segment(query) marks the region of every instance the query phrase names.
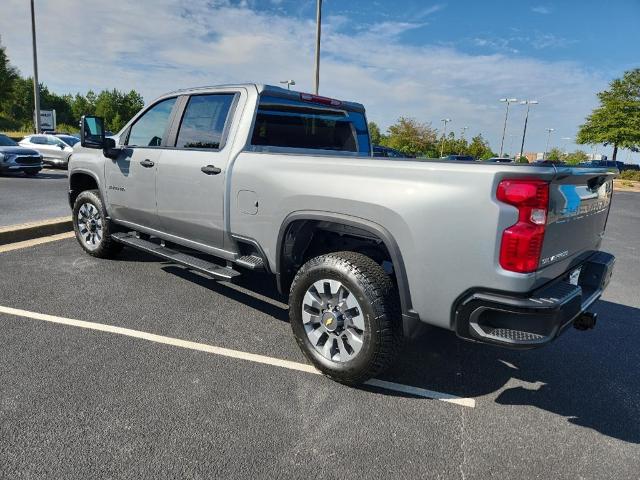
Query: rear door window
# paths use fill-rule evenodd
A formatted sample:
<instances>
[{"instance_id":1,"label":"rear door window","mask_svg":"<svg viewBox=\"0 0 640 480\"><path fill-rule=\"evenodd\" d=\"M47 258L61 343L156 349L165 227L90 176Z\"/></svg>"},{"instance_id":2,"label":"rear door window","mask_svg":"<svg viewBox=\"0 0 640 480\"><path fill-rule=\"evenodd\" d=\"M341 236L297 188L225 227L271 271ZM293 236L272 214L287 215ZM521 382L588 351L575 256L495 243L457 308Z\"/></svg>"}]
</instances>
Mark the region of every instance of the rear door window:
<instances>
[{"instance_id":1,"label":"rear door window","mask_svg":"<svg viewBox=\"0 0 640 480\"><path fill-rule=\"evenodd\" d=\"M149 147L158 147L162 145L167 127L176 98L171 98L162 101L156 104L144 113L131 127L127 143L128 146Z\"/></svg>"},{"instance_id":2,"label":"rear door window","mask_svg":"<svg viewBox=\"0 0 640 480\"><path fill-rule=\"evenodd\" d=\"M182 119L175 146L179 148L214 149L220 149L223 144L227 121L234 98L234 94L214 94L210 95L199 95L190 97Z\"/></svg>"},{"instance_id":3,"label":"rear door window","mask_svg":"<svg viewBox=\"0 0 640 480\"><path fill-rule=\"evenodd\" d=\"M308 149L359 153L363 155L369 155L369 137L364 113L347 110L339 106L333 106L264 95L260 100L252 137L252 145L260 147L280 147L296 149Z\"/></svg>"}]
</instances>

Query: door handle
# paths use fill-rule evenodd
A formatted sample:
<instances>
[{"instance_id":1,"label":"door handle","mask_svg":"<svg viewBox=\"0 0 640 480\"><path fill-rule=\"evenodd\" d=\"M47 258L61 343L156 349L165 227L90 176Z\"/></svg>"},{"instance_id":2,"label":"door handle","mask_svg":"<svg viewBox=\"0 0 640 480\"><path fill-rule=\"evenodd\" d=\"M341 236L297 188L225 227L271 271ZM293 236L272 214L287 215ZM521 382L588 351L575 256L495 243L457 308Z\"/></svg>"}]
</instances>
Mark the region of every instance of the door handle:
<instances>
[{"instance_id":1,"label":"door handle","mask_svg":"<svg viewBox=\"0 0 640 480\"><path fill-rule=\"evenodd\" d=\"M206 165L201 168L202 172L208 175L215 175L220 174L222 170L219 168L212 165Z\"/></svg>"},{"instance_id":2,"label":"door handle","mask_svg":"<svg viewBox=\"0 0 640 480\"><path fill-rule=\"evenodd\" d=\"M140 163L143 167L148 168L152 167L154 166L154 162L148 159L144 159L143 161L140 161Z\"/></svg>"}]
</instances>

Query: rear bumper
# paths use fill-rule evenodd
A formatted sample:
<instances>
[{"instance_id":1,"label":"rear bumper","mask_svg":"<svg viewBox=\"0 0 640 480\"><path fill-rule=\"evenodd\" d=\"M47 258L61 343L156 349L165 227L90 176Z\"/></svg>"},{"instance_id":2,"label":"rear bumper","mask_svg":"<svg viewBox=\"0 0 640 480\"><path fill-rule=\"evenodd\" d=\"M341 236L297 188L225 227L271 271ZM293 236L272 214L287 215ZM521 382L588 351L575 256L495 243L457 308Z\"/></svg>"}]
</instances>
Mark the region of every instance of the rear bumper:
<instances>
[{"instance_id":1,"label":"rear bumper","mask_svg":"<svg viewBox=\"0 0 640 480\"><path fill-rule=\"evenodd\" d=\"M577 285L569 284L568 273L539 289L532 292L525 296L516 296L504 292L474 291L465 295L458 301L455 311L455 329L458 336L468 340L514 348L533 348L545 345L555 339L600 297L610 280L615 260L614 256L604 252L597 252L581 265L581 270Z\"/></svg>"}]
</instances>

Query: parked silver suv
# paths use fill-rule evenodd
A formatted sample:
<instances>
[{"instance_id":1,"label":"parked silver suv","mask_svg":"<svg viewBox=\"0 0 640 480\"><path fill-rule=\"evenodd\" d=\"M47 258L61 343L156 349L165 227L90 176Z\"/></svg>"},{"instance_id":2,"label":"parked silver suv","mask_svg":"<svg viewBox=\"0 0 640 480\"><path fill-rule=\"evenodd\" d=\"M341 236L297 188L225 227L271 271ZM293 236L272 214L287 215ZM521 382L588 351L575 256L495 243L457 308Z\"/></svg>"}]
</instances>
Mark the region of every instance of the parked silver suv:
<instances>
[{"instance_id":1,"label":"parked silver suv","mask_svg":"<svg viewBox=\"0 0 640 480\"><path fill-rule=\"evenodd\" d=\"M464 339L515 348L531 348L549 343L571 324L583 329L593 327L596 315L586 312L608 284L615 259L599 250L610 206L613 175L604 169L469 162L374 158L372 154L364 108L359 104L261 85L246 84L175 91L158 98L132 119L115 137L105 137L103 119L84 116L81 146L76 147L70 163L69 196L77 239L87 254L110 258L124 246L140 249L218 279L230 281L249 269L273 275L281 292L289 295L290 324L300 347L315 367L342 383L356 384L378 374L393 362L403 336L410 336L424 323L452 330Z\"/></svg>"},{"instance_id":2,"label":"parked silver suv","mask_svg":"<svg viewBox=\"0 0 640 480\"><path fill-rule=\"evenodd\" d=\"M56 136L51 134L38 134L24 137L19 143L22 147L30 148L37 151L42 155L44 163L54 166L67 167L69 159L73 151L72 146Z\"/></svg>"}]
</instances>

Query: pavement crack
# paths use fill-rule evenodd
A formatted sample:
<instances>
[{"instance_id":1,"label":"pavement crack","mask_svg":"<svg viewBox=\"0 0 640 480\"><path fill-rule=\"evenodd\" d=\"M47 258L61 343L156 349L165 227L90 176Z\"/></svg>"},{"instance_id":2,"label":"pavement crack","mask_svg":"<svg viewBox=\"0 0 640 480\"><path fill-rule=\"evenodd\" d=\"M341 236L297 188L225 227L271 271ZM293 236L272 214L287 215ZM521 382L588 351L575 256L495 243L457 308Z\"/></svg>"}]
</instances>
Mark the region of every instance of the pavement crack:
<instances>
[{"instance_id":1,"label":"pavement crack","mask_svg":"<svg viewBox=\"0 0 640 480\"><path fill-rule=\"evenodd\" d=\"M462 480L466 480L465 468L467 461L466 442L467 438L466 429L466 415L465 408L460 408L460 449L463 456L459 465L459 469ZM458 341L456 344L456 354L458 365L456 378L457 376L459 391L463 391L462 388L464 381L462 373L462 362L460 344Z\"/></svg>"},{"instance_id":2,"label":"pavement crack","mask_svg":"<svg viewBox=\"0 0 640 480\"><path fill-rule=\"evenodd\" d=\"M459 465L459 469L462 479L465 480L466 479L465 468L467 462L466 441L466 418L465 409L461 407L460 412L461 417L460 426L460 447L462 454L462 459Z\"/></svg>"}]
</instances>

